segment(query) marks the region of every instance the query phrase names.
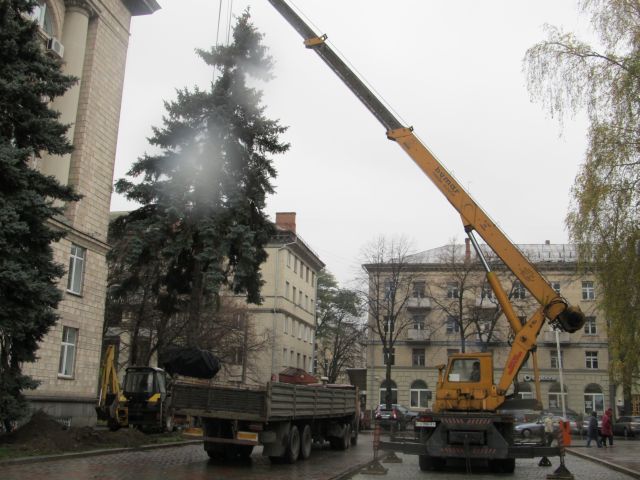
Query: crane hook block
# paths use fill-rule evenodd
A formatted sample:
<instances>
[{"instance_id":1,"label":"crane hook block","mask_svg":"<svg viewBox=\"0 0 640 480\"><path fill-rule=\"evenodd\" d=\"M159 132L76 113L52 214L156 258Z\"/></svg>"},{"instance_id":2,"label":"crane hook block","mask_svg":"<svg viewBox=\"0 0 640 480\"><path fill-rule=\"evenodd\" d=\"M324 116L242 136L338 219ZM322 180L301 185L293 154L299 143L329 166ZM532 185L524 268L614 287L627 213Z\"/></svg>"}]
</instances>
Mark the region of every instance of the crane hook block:
<instances>
[{"instance_id":1,"label":"crane hook block","mask_svg":"<svg viewBox=\"0 0 640 480\"><path fill-rule=\"evenodd\" d=\"M324 44L327 38L328 38L327 34L323 34L322 36L318 37L314 37L304 40L304 44L306 48L313 48L318 46Z\"/></svg>"}]
</instances>

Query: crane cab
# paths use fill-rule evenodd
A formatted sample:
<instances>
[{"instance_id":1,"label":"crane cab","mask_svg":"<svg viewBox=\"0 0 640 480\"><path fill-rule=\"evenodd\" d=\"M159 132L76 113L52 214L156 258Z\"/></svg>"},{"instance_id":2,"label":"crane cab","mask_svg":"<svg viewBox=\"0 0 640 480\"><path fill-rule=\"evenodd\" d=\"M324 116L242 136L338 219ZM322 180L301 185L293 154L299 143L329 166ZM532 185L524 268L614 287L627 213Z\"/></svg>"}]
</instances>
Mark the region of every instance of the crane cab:
<instances>
[{"instance_id":1,"label":"crane cab","mask_svg":"<svg viewBox=\"0 0 640 480\"><path fill-rule=\"evenodd\" d=\"M448 364L439 366L439 374L434 411L493 411L504 401L504 396L498 396L493 376L493 363L492 352L476 352L474 353L460 353L449 356Z\"/></svg>"}]
</instances>

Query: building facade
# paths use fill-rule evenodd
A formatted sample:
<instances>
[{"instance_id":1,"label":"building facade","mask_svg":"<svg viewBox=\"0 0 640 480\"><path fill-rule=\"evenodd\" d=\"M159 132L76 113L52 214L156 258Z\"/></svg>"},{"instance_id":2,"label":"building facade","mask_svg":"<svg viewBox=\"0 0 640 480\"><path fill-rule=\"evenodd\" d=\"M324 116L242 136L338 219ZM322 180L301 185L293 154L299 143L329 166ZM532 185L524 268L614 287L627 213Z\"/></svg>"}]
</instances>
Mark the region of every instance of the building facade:
<instances>
[{"instance_id":1,"label":"building facade","mask_svg":"<svg viewBox=\"0 0 640 480\"><path fill-rule=\"evenodd\" d=\"M308 246L296 232L296 214L292 212L278 212L276 216L276 234L266 247L268 257L261 267L261 272L264 283L261 293L264 302L260 305L248 304L248 318L255 334L268 342L247 361L252 365L252 375L246 375L246 383L263 384L272 379L277 380L279 373L290 366L309 372L313 371L313 362L316 322L317 281L318 273L324 266L318 255Z\"/></svg>"},{"instance_id":2,"label":"building facade","mask_svg":"<svg viewBox=\"0 0 640 480\"><path fill-rule=\"evenodd\" d=\"M441 247L407 257L406 274L411 285L404 306L394 326L399 329L398 339L389 355L385 355L380 339L371 334L368 353L367 392L367 409L373 409L385 398L385 361L388 356L392 364L392 399L412 409L430 408L434 399L439 365L446 364L448 355L463 350L467 352L488 351L493 354L495 384L500 379L509 354L511 330L506 319L497 308L497 303L485 280L484 272L467 244ZM545 323L538 339L537 356L541 379L541 400L545 408L561 409L564 396L565 407L578 413L597 411L600 415L617 401L610 385L606 320L597 307L597 286L594 276L578 269L575 249L572 245L547 243L518 246L558 292L572 305L579 305L588 320L583 329L572 334L559 332L560 354L556 342L556 333ZM527 321L539 305L495 256L491 262L521 321ZM518 376L518 394L524 398L535 398L535 389L532 359L528 358ZM378 269L384 269L383 265L368 265L370 275ZM563 389L560 384L559 361L562 361Z\"/></svg>"},{"instance_id":3,"label":"building facade","mask_svg":"<svg viewBox=\"0 0 640 480\"><path fill-rule=\"evenodd\" d=\"M64 62L63 71L78 78L78 83L53 102L52 107L60 112L60 122L71 125L67 134L75 149L70 155L42 158L33 166L46 174L55 176L62 184L72 185L83 197L80 201L66 205L64 215L52 221L52 226L66 231L66 238L53 245L55 261L67 266L69 272L59 281L64 297L58 307L60 319L43 340L35 363L24 365L24 371L42 383L37 389L26 393L34 408L42 408L53 416L76 425L94 424L103 326L107 271L105 256L108 250L107 233L119 119L131 16L149 14L160 8L154 0L42 0L32 16L40 24L40 33L44 46L50 54L60 56Z\"/></svg>"}]
</instances>

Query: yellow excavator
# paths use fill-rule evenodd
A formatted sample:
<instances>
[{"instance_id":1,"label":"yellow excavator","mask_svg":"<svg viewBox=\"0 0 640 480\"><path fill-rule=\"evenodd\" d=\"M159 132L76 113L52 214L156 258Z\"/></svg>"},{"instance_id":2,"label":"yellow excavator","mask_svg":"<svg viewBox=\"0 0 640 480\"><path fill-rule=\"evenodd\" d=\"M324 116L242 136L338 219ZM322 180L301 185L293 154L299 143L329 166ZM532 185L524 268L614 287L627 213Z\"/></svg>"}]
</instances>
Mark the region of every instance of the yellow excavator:
<instances>
[{"instance_id":1,"label":"yellow excavator","mask_svg":"<svg viewBox=\"0 0 640 480\"><path fill-rule=\"evenodd\" d=\"M506 236L413 132L413 128L403 125L394 115L327 44L327 35L317 35L284 0L268 0L302 37L307 48L313 50L338 76L385 128L387 138L397 143L445 196L461 217L463 227L484 267L488 281L513 331L514 339L511 350L499 380L496 384L493 377L494 367L492 353L460 353L449 357L447 365L440 368L433 413L416 419L415 430L418 442L405 448L405 452L419 454L421 470L435 470L443 467L447 458L487 459L491 469L500 472L512 472L515 467L515 458L560 455L559 449L548 447L518 447L513 442L513 416L503 413L511 403L506 394L528 356L531 355L537 379L536 340L545 322L562 331L573 333L582 328L585 321L584 314L554 290L539 272ZM476 234L480 236L538 302L541 307L522 325L506 293L485 258L476 238ZM537 399L540 400L539 382L537 382Z\"/></svg>"},{"instance_id":2,"label":"yellow excavator","mask_svg":"<svg viewBox=\"0 0 640 480\"><path fill-rule=\"evenodd\" d=\"M119 382L116 366L115 345L108 345L104 355L98 402L95 408L99 420L106 421L110 430L115 431L123 427L131 426L141 430L164 431L172 431L174 427L174 420L170 405L169 375L163 369L145 366L133 366L127 367L122 388Z\"/></svg>"}]
</instances>

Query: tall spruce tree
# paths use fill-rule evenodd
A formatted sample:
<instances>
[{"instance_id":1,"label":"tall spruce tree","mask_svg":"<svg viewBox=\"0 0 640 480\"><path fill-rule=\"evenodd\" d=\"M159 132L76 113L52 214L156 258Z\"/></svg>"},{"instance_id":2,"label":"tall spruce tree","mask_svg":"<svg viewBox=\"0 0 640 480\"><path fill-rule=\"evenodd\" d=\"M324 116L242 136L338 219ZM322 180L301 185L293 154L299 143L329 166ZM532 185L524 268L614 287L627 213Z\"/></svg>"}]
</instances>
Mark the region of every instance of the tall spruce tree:
<instances>
[{"instance_id":1,"label":"tall spruce tree","mask_svg":"<svg viewBox=\"0 0 640 480\"><path fill-rule=\"evenodd\" d=\"M73 150L65 135L68 127L58 122L58 113L50 109L49 102L54 98L60 96L76 81L60 72L61 62L45 54L36 24L27 17L37 3L33 0L0 0L0 319L0 418L7 424L25 414L26 406L22 390L34 388L38 383L22 372L22 364L35 361L38 343L58 318L55 309L62 296L55 283L64 273L64 267L54 262L51 244L64 236L62 231L51 228L47 221L61 212L61 208L54 205L54 200L67 201L78 199L69 187L62 186L52 177L47 177L32 168L31 162L43 152L59 156Z\"/></svg>"},{"instance_id":2,"label":"tall spruce tree","mask_svg":"<svg viewBox=\"0 0 640 480\"><path fill-rule=\"evenodd\" d=\"M167 112L161 128L154 128L150 143L162 151L154 155L144 154L127 173L139 181L121 179L116 184L116 191L144 206L120 222L143 222L147 231L154 231L154 249L158 248L161 277L157 287L162 296L160 307L165 311L181 310L188 315L187 344L197 345L202 308L215 308L217 295L225 287L237 294L245 294L250 302L260 303L261 276L259 269L267 257L264 247L275 230L264 211L267 194L274 192L271 182L276 173L269 155L286 152L288 145L280 142L279 135L286 130L278 122L265 117L260 91L248 86L249 77L264 81L271 79L272 60L261 42L263 37L252 24L249 12L245 11L235 23L232 44L196 52L206 63L220 72L208 91L198 88L178 90L176 101L164 102ZM145 246L138 244L136 248L144 255Z\"/></svg>"}]
</instances>

